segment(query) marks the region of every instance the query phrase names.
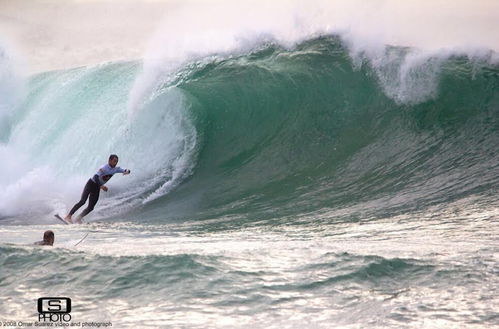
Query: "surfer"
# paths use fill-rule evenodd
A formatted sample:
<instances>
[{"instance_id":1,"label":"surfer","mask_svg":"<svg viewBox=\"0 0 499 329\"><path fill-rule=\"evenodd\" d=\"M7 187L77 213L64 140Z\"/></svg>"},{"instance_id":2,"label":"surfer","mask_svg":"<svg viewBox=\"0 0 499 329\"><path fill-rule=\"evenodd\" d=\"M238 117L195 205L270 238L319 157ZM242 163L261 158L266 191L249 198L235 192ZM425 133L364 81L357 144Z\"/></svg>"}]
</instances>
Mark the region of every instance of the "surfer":
<instances>
[{"instance_id":1,"label":"surfer","mask_svg":"<svg viewBox=\"0 0 499 329\"><path fill-rule=\"evenodd\" d=\"M53 246L53 245L55 238L53 231L49 230L45 231L44 234L43 239L44 240L33 243L36 245L40 245L45 246L45 245L49 246Z\"/></svg>"},{"instance_id":2,"label":"surfer","mask_svg":"<svg viewBox=\"0 0 499 329\"><path fill-rule=\"evenodd\" d=\"M121 168L116 166L118 162L118 156L112 153L109 158L108 163L101 167L93 177L88 180L83 190L80 201L74 205L74 206L64 219L69 223L73 223L72 216L79 208L85 204L89 197L89 203L86 209L83 210L81 214L77 216L76 221L77 223L81 223L84 216L85 216L93 210L99 198L99 193L101 189L107 193L108 189L104 184L116 173L122 173L126 175L130 174L130 170Z\"/></svg>"}]
</instances>

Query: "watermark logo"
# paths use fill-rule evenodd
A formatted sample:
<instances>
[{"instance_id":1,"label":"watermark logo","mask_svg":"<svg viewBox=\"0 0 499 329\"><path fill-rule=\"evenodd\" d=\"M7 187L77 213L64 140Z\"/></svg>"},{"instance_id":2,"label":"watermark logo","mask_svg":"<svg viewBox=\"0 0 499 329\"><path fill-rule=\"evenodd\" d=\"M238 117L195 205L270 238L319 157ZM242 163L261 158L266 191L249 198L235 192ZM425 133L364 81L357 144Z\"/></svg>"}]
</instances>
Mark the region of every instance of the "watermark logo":
<instances>
[{"instance_id":1,"label":"watermark logo","mask_svg":"<svg viewBox=\"0 0 499 329\"><path fill-rule=\"evenodd\" d=\"M19 321L16 319L0 320L0 327L21 327L25 328L40 327L81 327L79 328L95 327L99 328L104 327L112 327L113 323L110 321L89 321L91 320L74 322L70 313L72 310L72 302L70 298L66 297L42 297L37 299L38 321Z\"/></svg>"},{"instance_id":2,"label":"watermark logo","mask_svg":"<svg viewBox=\"0 0 499 329\"><path fill-rule=\"evenodd\" d=\"M67 322L71 321L71 315L69 314L71 311L71 299L67 297L42 297L38 299L38 303L39 321L60 322Z\"/></svg>"}]
</instances>

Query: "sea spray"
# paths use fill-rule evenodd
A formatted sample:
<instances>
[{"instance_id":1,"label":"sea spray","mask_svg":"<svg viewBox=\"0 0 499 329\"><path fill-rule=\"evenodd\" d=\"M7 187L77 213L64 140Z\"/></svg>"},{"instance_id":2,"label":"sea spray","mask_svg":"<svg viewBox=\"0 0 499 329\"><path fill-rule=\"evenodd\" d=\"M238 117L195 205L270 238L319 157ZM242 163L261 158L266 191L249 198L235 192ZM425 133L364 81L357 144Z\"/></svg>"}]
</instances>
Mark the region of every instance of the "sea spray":
<instances>
[{"instance_id":1,"label":"sea spray","mask_svg":"<svg viewBox=\"0 0 499 329\"><path fill-rule=\"evenodd\" d=\"M22 76L22 71L20 63L21 59L17 53L13 49L0 39L0 143L4 143L8 140L11 130L12 118L14 113L24 97L24 80Z\"/></svg>"}]
</instances>

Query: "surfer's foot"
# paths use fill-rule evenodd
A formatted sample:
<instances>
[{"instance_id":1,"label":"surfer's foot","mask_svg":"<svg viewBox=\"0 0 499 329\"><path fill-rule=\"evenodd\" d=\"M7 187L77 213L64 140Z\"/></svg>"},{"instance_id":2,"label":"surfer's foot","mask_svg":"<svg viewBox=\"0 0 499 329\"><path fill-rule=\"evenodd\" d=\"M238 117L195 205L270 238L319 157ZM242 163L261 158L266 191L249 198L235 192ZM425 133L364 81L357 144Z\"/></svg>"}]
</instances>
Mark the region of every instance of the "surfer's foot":
<instances>
[{"instance_id":1,"label":"surfer's foot","mask_svg":"<svg viewBox=\"0 0 499 329\"><path fill-rule=\"evenodd\" d=\"M80 216L77 216L76 221L76 223L81 224L82 224L82 218L84 217Z\"/></svg>"},{"instance_id":2,"label":"surfer's foot","mask_svg":"<svg viewBox=\"0 0 499 329\"><path fill-rule=\"evenodd\" d=\"M71 216L72 215L67 215L64 219L65 221L69 223L73 223Z\"/></svg>"}]
</instances>

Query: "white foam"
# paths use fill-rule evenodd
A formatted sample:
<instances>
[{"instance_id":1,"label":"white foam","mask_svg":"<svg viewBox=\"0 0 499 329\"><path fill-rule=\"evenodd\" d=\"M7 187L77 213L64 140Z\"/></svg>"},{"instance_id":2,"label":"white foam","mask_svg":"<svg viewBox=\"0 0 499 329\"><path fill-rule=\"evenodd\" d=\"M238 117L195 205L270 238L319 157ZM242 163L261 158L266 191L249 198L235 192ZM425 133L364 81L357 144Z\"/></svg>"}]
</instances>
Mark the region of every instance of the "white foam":
<instances>
[{"instance_id":1,"label":"white foam","mask_svg":"<svg viewBox=\"0 0 499 329\"><path fill-rule=\"evenodd\" d=\"M4 139L6 139L10 129L10 125L13 113L24 96L24 80L22 77L22 72L20 72L22 65L20 64L21 60L19 56L15 51L12 46L7 44L7 42L0 40L0 143Z\"/></svg>"},{"instance_id":2,"label":"white foam","mask_svg":"<svg viewBox=\"0 0 499 329\"><path fill-rule=\"evenodd\" d=\"M190 36L197 30L190 30L189 25L200 26L207 30L227 32L228 28L245 29L250 31L270 28L270 33L276 33L276 26L283 26L283 32L290 37L296 30L305 31L342 30L372 43L397 45L436 49L455 46L482 47L499 50L498 26L499 18L499 4L497 0L434 0L430 1L412 0L318 0L301 1L293 0L160 0L143 0L53 1L48 5L46 0L0 1L0 9L4 19L0 19L0 28L2 35L11 37L23 48L28 60L36 71L41 71L91 65L104 61L129 60L138 58L142 54L147 40L163 15L165 21L172 21L173 32ZM186 12L184 21L176 19L180 11Z\"/></svg>"},{"instance_id":3,"label":"white foam","mask_svg":"<svg viewBox=\"0 0 499 329\"><path fill-rule=\"evenodd\" d=\"M131 168L137 168L133 184L127 184L126 188L124 179L116 183L116 187L120 189L121 197L104 206L116 210L117 203L121 204L121 208L132 208L151 201L168 193L190 174L194 166L197 149L197 132L190 118L189 111L189 105L181 91L175 88L169 88L145 105L145 109L136 114L128 125L126 136L126 144L127 152L134 155L128 159L128 163Z\"/></svg>"},{"instance_id":4,"label":"white foam","mask_svg":"<svg viewBox=\"0 0 499 329\"><path fill-rule=\"evenodd\" d=\"M452 52L473 57L484 49L499 51L499 2L484 0L473 2L458 0L449 5L448 1L438 0L432 2L384 0L371 1L351 0L317 0L305 3L293 0L261 1L192 1L173 2L162 24L149 43L144 59L143 73L139 76L131 93L128 105L128 113L134 113L158 85L164 82L165 76L173 72L186 63L212 56L224 57L241 54L269 40L289 48L306 39L325 34L339 34L348 46L354 58L360 54L373 66L387 95L400 103L417 103L433 97L437 89L440 65ZM394 59L386 50L386 46L412 47L413 51L401 58ZM497 52L487 56L497 62Z\"/></svg>"}]
</instances>

